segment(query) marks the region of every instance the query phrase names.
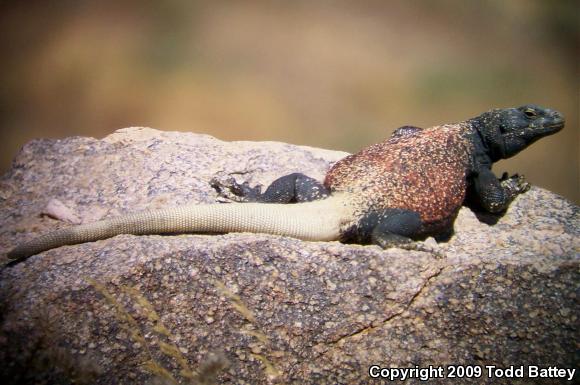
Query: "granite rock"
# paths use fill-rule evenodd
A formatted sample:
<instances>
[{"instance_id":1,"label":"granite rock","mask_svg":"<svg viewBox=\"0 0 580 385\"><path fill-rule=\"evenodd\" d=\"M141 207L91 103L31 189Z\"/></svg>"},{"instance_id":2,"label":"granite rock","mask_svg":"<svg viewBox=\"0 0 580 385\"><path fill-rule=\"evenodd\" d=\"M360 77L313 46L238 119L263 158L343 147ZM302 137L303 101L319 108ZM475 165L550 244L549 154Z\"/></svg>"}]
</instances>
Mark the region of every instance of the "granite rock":
<instances>
[{"instance_id":1,"label":"granite rock","mask_svg":"<svg viewBox=\"0 0 580 385\"><path fill-rule=\"evenodd\" d=\"M489 378L485 366L504 368L534 365L542 367L577 368L580 362L578 345L580 232L579 207L552 193L536 187L516 199L506 214L491 225L482 222L469 208L462 208L449 241L435 245L437 253L342 244L335 242L305 242L285 237L260 234L119 236L106 240L50 250L0 272L0 378L5 383L70 383L123 384L164 383L279 384L363 384L375 381L369 377L369 366L409 368L442 367L449 376L449 365L470 365L484 370L479 378L454 378L453 383L510 384L551 383L555 380ZM14 161L11 170L0 179L0 253L3 257L11 247L36 235L71 224L46 215L48 205L83 223L132 211L189 203L210 203L219 199L208 182L215 177L266 185L278 176L299 171L321 180L326 170L345 153L272 142L223 142L206 135L166 132L146 128L127 128L100 140L86 137L33 141L24 147ZM434 378L429 383L448 383L449 379ZM422 383L418 378L406 383Z\"/></svg>"}]
</instances>

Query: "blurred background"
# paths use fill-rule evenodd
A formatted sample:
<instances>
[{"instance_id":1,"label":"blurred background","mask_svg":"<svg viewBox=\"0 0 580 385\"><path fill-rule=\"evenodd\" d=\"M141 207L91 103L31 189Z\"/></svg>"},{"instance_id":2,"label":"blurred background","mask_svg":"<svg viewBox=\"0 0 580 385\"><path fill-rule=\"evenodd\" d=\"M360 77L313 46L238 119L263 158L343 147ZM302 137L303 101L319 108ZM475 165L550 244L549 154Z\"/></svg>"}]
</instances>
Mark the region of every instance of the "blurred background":
<instances>
[{"instance_id":1,"label":"blurred background","mask_svg":"<svg viewBox=\"0 0 580 385\"><path fill-rule=\"evenodd\" d=\"M574 0L504 0L470 1L463 0L373 1L192 1L182 0L116 1L102 0L20 1L0 0L0 169L5 172L21 145L34 138L58 138L75 135L101 137L126 126L150 126L158 129L206 133L225 140L273 140L355 152L363 146L382 140L398 127L407 124L423 127L464 120L491 108L536 103L563 111L568 121L565 131L539 142L518 156L494 167L498 174L505 170L525 174L531 182L550 189L576 202L580 200L579 120L578 3Z\"/></svg>"}]
</instances>

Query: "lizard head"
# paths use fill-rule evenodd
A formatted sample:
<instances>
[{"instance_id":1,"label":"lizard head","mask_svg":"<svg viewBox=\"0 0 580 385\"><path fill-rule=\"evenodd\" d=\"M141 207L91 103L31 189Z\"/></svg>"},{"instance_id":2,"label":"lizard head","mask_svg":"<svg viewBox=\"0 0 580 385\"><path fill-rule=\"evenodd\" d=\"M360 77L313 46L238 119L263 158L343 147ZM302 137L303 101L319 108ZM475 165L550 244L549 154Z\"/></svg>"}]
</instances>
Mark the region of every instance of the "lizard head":
<instances>
[{"instance_id":1,"label":"lizard head","mask_svg":"<svg viewBox=\"0 0 580 385\"><path fill-rule=\"evenodd\" d=\"M527 104L516 108L498 109L491 110L473 119L474 125L483 139L484 144L487 148L492 161L511 157L541 138L556 133L564 127L565 120L562 114L557 111L532 104Z\"/></svg>"}]
</instances>

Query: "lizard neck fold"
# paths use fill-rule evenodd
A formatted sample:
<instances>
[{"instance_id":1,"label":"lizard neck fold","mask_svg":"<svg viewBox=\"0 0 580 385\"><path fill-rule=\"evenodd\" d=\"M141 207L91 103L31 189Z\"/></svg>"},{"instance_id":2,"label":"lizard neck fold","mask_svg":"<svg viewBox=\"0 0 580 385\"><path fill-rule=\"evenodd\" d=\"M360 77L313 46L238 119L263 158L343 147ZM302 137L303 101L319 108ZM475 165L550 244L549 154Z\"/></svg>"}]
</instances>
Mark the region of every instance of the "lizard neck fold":
<instances>
[{"instance_id":1,"label":"lizard neck fold","mask_svg":"<svg viewBox=\"0 0 580 385\"><path fill-rule=\"evenodd\" d=\"M471 169L470 171L474 171L484 167L490 169L494 161L491 156L492 150L487 143L482 131L477 125L482 125L475 118L467 122L470 128L467 135L469 140L473 146Z\"/></svg>"},{"instance_id":2,"label":"lizard neck fold","mask_svg":"<svg viewBox=\"0 0 580 385\"><path fill-rule=\"evenodd\" d=\"M493 116L482 115L467 121L473 130L472 140L476 148L476 152L480 157L489 159L489 165L497 161L506 157L504 150L505 146L501 135L497 128L498 124L492 124Z\"/></svg>"}]
</instances>

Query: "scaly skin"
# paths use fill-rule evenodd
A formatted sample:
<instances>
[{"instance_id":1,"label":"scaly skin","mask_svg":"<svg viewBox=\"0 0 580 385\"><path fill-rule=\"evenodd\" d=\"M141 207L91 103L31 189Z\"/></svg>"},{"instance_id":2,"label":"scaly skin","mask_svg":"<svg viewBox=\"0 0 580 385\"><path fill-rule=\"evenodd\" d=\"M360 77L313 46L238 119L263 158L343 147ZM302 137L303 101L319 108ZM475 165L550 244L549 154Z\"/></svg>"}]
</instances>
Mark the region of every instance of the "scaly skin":
<instances>
[{"instance_id":1,"label":"scaly skin","mask_svg":"<svg viewBox=\"0 0 580 385\"><path fill-rule=\"evenodd\" d=\"M458 212L467 197L469 202L491 213L503 213L517 195L528 190L529 186L521 176L496 178L491 169L493 162L511 157L542 137L556 133L564 127L564 118L559 112L534 105L526 105L516 108L490 110L468 121L423 129L412 126L400 127L389 139L369 147L336 163L329 171L322 185L301 174L294 174L278 179L262 195L259 189L233 183L230 187L246 201L273 202L301 202L307 184L320 195L347 194L352 212L342 223L340 240L346 242L375 243L385 247L407 243L412 239L421 239L429 235L447 235Z\"/></svg>"},{"instance_id":2,"label":"scaly skin","mask_svg":"<svg viewBox=\"0 0 580 385\"><path fill-rule=\"evenodd\" d=\"M257 232L284 235L306 240L321 241L340 240L345 242L374 243L384 247L405 244L411 240L448 231L466 197L491 213L501 213L518 194L530 188L520 176L496 178L491 169L493 162L513 156L540 138L557 132L565 126L561 113L534 105L515 108L492 110L468 121L423 129L411 126L400 127L389 139L369 147L336 163L327 174L324 185L302 174L292 174L278 179L262 194L260 188L252 188L246 184L239 185L231 181L227 187L212 183L224 195L229 188L241 200L267 203L196 205L138 213L82 225L49 233L17 247L8 254L11 259L19 260L55 247L104 239L120 234L139 234L226 232Z\"/></svg>"},{"instance_id":3,"label":"scaly skin","mask_svg":"<svg viewBox=\"0 0 580 385\"><path fill-rule=\"evenodd\" d=\"M130 234L141 235L152 234L244 232L264 233L289 236L305 240L336 240L339 235L339 226L341 219L345 214L341 207L341 197L338 195L323 201L309 202L299 205L267 204L259 203L194 205L140 212L58 230L48 233L16 247L7 256L12 259L19 260L52 248L109 238L121 234Z\"/></svg>"},{"instance_id":4,"label":"scaly skin","mask_svg":"<svg viewBox=\"0 0 580 385\"><path fill-rule=\"evenodd\" d=\"M369 147L336 163L327 174L324 183L333 192L350 192L356 201L357 214L350 225L357 228L357 221L369 212L381 212L393 209L402 209L418 213L421 221L421 228L414 231L414 236L422 234L437 232L449 226L455 217L464 200L467 188L467 177L474 145L468 136L473 132L468 122L438 126L405 135L396 135L382 142Z\"/></svg>"}]
</instances>

